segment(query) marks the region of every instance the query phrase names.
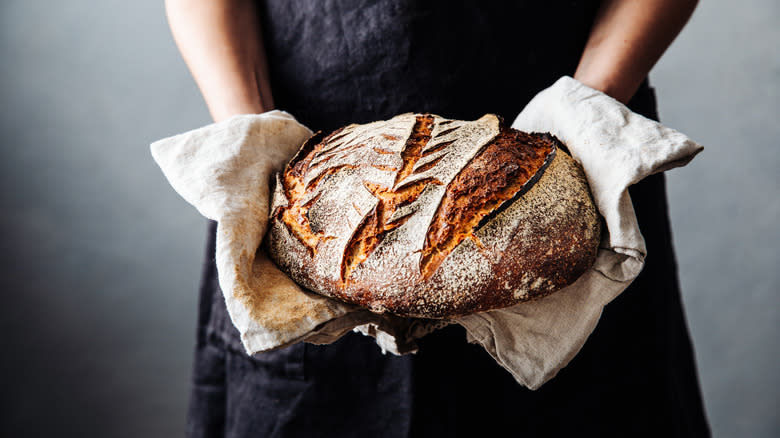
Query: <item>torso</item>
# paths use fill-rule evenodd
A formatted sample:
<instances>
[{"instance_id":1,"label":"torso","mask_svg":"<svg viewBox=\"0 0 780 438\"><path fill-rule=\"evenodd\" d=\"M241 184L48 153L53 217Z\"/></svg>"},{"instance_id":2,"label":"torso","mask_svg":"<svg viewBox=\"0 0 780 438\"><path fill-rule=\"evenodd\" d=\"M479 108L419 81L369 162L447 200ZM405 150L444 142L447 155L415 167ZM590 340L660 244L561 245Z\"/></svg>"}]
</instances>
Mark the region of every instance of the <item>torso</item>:
<instances>
[{"instance_id":1,"label":"torso","mask_svg":"<svg viewBox=\"0 0 780 438\"><path fill-rule=\"evenodd\" d=\"M248 358L226 312L213 265L207 265L202 305L201 336L190 422L210 421L230 436L434 436L507 434L537 436L702 436L707 434L693 358L681 306L667 217L663 177L658 174L632 187L631 194L649 253L645 269L629 289L608 306L585 347L561 373L534 393L520 386L480 347L466 343L464 329L454 325L421 339L419 354L402 356L382 355L371 338L351 333L330 346L302 344ZM473 120L487 113L499 114L510 124L530 98L563 75L573 75L598 5L590 1L512 2L420 0L385 1L267 0L259 2L275 104L314 130L330 131L344 125L386 119L403 112L429 112L456 119ZM645 83L629 106L650 118L656 117L652 92Z\"/></svg>"},{"instance_id":2,"label":"torso","mask_svg":"<svg viewBox=\"0 0 780 438\"><path fill-rule=\"evenodd\" d=\"M349 123L363 123L388 118L404 112L429 112L456 119L473 120L487 113L499 114L510 123L533 95L564 75L573 75L598 5L591 1L498 2L478 1L359 1L313 0L301 1L265 0L260 8L275 104L315 130L329 131Z\"/></svg>"}]
</instances>

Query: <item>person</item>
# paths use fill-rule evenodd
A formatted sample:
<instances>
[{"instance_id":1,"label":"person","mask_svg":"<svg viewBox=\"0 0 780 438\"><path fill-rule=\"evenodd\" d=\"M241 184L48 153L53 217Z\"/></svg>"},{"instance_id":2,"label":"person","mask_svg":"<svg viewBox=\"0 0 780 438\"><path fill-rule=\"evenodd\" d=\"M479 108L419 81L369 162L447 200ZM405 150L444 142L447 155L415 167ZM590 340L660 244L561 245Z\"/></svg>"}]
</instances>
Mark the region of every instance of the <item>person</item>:
<instances>
[{"instance_id":1,"label":"person","mask_svg":"<svg viewBox=\"0 0 780 438\"><path fill-rule=\"evenodd\" d=\"M631 187L630 192L648 250L647 265L632 286L606 307L600 322L580 353L554 378L535 392L518 385L481 347L467 343L464 330L454 325L420 339L418 354L404 356L382 355L372 338L353 333L328 346L300 345L247 357L225 309L214 266L214 223L210 224L208 253L202 284L192 392L187 421L188 437L224 436L375 436L379 437L434 436L709 436L680 295L669 227L663 175L659 173ZM174 37L216 122L236 114L259 113L278 108L289 112L310 128L327 132L344 125L385 119L404 112L428 112L470 121L490 111L511 122L531 98L563 75L570 75L587 85L605 92L646 117L656 118L654 94L645 77L685 24L695 7L696 0L630 0L530 2L331 0L166 0L167 13Z\"/></svg>"}]
</instances>

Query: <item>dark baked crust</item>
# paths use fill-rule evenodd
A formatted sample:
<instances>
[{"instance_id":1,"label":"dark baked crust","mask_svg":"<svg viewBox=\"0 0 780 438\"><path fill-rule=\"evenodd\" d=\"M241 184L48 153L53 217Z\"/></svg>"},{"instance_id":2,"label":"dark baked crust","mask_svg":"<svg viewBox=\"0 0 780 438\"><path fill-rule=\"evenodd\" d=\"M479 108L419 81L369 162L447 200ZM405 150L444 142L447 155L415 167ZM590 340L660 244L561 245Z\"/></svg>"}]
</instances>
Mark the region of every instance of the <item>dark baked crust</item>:
<instances>
[{"instance_id":1,"label":"dark baked crust","mask_svg":"<svg viewBox=\"0 0 780 438\"><path fill-rule=\"evenodd\" d=\"M426 237L421 264L421 268L424 278L429 278L452 250L466 238L474 238L473 233L484 221L498 212L500 207L532 186L529 182L535 175L539 177L555 151L555 139L549 135L532 135L509 128L503 130L478 153L462 170L448 186Z\"/></svg>"},{"instance_id":2,"label":"dark baked crust","mask_svg":"<svg viewBox=\"0 0 780 438\"><path fill-rule=\"evenodd\" d=\"M546 295L574 282L594 262L600 235L600 222L580 167L561 149L559 140L548 134L529 134L503 127L493 115L474 122L453 121L427 114L399 116L369 129L364 125L349 125L325 137L317 135L305 143L279 178L284 199L275 199L266 246L273 260L298 283L320 293L380 312L431 318L446 318L508 306ZM481 144L464 145L462 139L480 138ZM342 184L351 180L355 193ZM346 223L331 226L330 219Z\"/></svg>"}]
</instances>

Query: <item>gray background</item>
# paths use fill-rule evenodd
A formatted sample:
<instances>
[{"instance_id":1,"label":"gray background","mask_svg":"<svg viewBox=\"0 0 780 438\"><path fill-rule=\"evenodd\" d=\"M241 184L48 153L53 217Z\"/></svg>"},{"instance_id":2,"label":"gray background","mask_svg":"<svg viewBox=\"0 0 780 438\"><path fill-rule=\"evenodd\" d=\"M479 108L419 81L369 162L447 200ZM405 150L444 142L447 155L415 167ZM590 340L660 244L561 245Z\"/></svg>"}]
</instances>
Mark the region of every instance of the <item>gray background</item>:
<instances>
[{"instance_id":1,"label":"gray background","mask_svg":"<svg viewBox=\"0 0 780 438\"><path fill-rule=\"evenodd\" d=\"M151 141L209 123L207 111L170 37L161 1L76 1L4 0L0 9L0 136L4 158L0 163L1 294L0 321L0 434L18 436L52 435L132 437L182 435L196 315L196 293L205 237L205 221L172 191L152 161L147 147ZM715 437L771 437L779 435L778 320L780 185L780 154L777 150L780 133L780 4L774 0L733 1L703 1L691 22L650 75L658 93L662 120L707 146L690 166L669 173L670 203L685 302L708 414Z\"/></svg>"}]
</instances>

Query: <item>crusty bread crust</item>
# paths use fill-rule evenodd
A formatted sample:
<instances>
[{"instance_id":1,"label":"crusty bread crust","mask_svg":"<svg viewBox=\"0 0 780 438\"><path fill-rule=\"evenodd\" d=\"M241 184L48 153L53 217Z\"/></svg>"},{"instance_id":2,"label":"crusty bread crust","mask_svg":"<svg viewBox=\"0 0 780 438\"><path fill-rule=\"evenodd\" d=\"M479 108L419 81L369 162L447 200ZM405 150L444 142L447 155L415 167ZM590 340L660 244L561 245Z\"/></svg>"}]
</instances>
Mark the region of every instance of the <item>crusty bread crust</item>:
<instances>
[{"instance_id":1,"label":"crusty bread crust","mask_svg":"<svg viewBox=\"0 0 780 438\"><path fill-rule=\"evenodd\" d=\"M390 120L344 127L324 137L319 133L306 142L277 179L266 246L271 258L298 283L316 292L377 311L425 318L447 318L504 307L546 295L573 283L594 262L602 228L582 170L552 134L529 134L503 127L501 119L489 114L473 122L452 120L429 114L403 114Z\"/></svg>"}]
</instances>

